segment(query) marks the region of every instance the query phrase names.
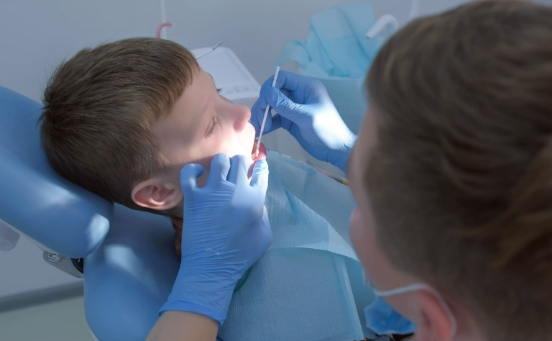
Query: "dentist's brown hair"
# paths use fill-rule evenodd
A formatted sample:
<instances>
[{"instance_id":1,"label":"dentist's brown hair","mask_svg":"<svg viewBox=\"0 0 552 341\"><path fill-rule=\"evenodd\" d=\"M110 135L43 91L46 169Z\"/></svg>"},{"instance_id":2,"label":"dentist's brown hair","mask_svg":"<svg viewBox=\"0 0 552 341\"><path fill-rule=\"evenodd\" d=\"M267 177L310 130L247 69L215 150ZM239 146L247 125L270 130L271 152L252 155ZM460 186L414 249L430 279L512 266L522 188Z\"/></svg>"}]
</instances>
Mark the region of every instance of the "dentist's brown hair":
<instances>
[{"instance_id":1,"label":"dentist's brown hair","mask_svg":"<svg viewBox=\"0 0 552 341\"><path fill-rule=\"evenodd\" d=\"M377 223L377 235L385 252L397 267L426 281L455 302L459 302L472 313L489 340L550 340L552 333L552 8L527 2L511 1L486 1L467 4L449 12L416 20L405 27L387 42L374 61L367 79L369 96L377 116L377 142L364 176L365 185L371 196Z\"/></svg>"}]
</instances>

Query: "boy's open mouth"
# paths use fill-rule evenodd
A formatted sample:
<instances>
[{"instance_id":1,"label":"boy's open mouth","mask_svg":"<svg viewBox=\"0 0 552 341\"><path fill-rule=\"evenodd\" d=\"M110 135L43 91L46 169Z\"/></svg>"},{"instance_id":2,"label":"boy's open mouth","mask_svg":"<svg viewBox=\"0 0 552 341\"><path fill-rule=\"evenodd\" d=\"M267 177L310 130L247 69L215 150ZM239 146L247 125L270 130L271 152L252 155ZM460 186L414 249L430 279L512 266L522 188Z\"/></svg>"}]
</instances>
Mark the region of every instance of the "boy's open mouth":
<instances>
[{"instance_id":1,"label":"boy's open mouth","mask_svg":"<svg viewBox=\"0 0 552 341\"><path fill-rule=\"evenodd\" d=\"M250 166L248 172L248 178L251 179L252 174L254 166L257 160L266 159L266 149L263 143L261 143L257 154L257 147L256 149L257 143L257 139L255 139L254 142L251 157L253 161Z\"/></svg>"},{"instance_id":2,"label":"boy's open mouth","mask_svg":"<svg viewBox=\"0 0 552 341\"><path fill-rule=\"evenodd\" d=\"M251 156L253 161L253 164L257 161L261 159L266 159L266 149L263 143L260 143L259 149L257 152L257 139L255 139L254 142Z\"/></svg>"}]
</instances>

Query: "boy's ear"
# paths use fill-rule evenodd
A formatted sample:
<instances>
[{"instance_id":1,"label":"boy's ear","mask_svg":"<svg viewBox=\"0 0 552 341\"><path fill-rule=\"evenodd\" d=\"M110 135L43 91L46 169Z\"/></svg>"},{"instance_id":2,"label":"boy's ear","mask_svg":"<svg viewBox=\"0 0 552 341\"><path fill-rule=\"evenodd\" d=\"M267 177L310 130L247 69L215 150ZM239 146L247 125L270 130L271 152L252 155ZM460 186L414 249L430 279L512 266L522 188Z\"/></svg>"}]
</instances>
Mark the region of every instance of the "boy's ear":
<instances>
[{"instance_id":1,"label":"boy's ear","mask_svg":"<svg viewBox=\"0 0 552 341\"><path fill-rule=\"evenodd\" d=\"M181 203L183 199L183 196L181 188L165 180L157 178L152 178L139 183L134 187L131 195L133 200L137 205L156 210L167 210L172 208Z\"/></svg>"}]
</instances>

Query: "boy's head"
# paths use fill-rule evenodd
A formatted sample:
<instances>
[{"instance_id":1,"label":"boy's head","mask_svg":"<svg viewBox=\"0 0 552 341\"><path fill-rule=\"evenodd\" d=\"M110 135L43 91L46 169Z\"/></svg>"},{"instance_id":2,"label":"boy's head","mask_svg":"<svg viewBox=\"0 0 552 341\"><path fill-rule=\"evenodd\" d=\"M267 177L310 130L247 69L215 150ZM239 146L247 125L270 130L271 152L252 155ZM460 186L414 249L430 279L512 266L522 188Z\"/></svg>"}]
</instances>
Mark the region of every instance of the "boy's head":
<instances>
[{"instance_id":1,"label":"boy's head","mask_svg":"<svg viewBox=\"0 0 552 341\"><path fill-rule=\"evenodd\" d=\"M93 49L84 49L59 67L52 77L44 93L44 109L41 119L41 139L47 155L54 169L69 180L109 200L134 208L178 214L182 196L179 183L179 171L185 164L193 162L200 163L206 168L199 184L208 176L210 160L215 153L251 155L255 131L249 122L250 113L247 107L234 105L218 95L212 77L200 68L192 54L185 48L171 41L151 38L134 38L101 45Z\"/></svg>"},{"instance_id":2,"label":"boy's head","mask_svg":"<svg viewBox=\"0 0 552 341\"><path fill-rule=\"evenodd\" d=\"M438 292L419 290L387 297L388 302L417 324L417 340L449 340L452 326L448 305L459 324L455 340L539 340L550 339L552 329L552 8L516 1L472 3L446 13L416 20L404 28L387 42L374 61L367 79L371 107L352 155L349 175L358 206L351 220L351 233L358 253L376 289L387 290L421 282L429 285Z\"/></svg>"}]
</instances>

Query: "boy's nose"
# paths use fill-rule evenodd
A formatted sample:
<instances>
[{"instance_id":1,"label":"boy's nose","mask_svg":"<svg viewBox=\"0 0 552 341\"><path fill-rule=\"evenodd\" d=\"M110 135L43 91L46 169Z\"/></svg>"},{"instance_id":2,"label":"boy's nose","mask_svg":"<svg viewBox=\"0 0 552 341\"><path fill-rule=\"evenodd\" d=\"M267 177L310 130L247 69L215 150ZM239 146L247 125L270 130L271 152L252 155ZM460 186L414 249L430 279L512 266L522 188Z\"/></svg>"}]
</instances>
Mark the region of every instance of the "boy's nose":
<instances>
[{"instance_id":1,"label":"boy's nose","mask_svg":"<svg viewBox=\"0 0 552 341\"><path fill-rule=\"evenodd\" d=\"M246 106L239 105L235 105L233 111L235 119L234 126L234 127L237 132L241 132L246 126L249 121L251 116L251 112L249 108Z\"/></svg>"}]
</instances>

